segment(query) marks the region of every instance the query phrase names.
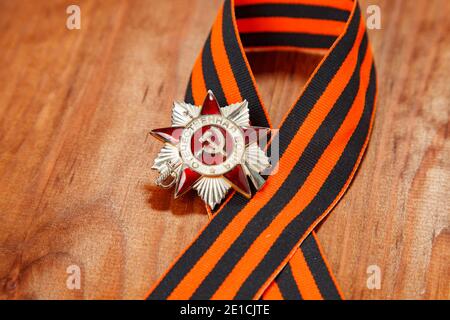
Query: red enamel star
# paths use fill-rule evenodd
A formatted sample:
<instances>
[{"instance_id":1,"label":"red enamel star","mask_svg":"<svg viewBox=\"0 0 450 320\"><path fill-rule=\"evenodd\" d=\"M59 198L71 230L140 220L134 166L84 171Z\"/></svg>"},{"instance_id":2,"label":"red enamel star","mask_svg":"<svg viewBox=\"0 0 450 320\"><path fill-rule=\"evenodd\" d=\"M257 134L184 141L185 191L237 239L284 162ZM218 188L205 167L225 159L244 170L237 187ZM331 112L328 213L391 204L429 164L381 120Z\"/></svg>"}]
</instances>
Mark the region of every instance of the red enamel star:
<instances>
[{"instance_id":1,"label":"red enamel star","mask_svg":"<svg viewBox=\"0 0 450 320\"><path fill-rule=\"evenodd\" d=\"M257 190L265 183L260 173L270 167L269 159L260 147L261 141L267 140L270 129L250 126L248 105L247 100L221 108L212 92L209 90L202 106L196 106L183 102L174 102L171 127L156 129L151 131L152 135L166 143L156 158L152 168L158 170L160 175L156 183L163 187L169 187L175 184L175 199L192 188L196 189L203 200L213 209L221 201L231 187L246 197L251 197L249 178Z\"/></svg>"}]
</instances>

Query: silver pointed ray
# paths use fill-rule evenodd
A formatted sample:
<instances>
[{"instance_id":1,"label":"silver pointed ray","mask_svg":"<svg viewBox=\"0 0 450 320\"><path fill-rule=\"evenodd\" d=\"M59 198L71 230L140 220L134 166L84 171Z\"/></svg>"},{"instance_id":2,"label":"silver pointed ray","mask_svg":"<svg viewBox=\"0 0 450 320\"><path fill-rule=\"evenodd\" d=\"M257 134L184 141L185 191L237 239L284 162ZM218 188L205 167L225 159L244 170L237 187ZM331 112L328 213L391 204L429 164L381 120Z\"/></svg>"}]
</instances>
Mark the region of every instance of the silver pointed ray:
<instances>
[{"instance_id":1,"label":"silver pointed ray","mask_svg":"<svg viewBox=\"0 0 450 320\"><path fill-rule=\"evenodd\" d=\"M247 148L245 154L245 158L247 166L253 171L260 173L270 167L270 164L269 159L264 152L258 145L256 142L252 142Z\"/></svg>"},{"instance_id":2,"label":"silver pointed ray","mask_svg":"<svg viewBox=\"0 0 450 320\"><path fill-rule=\"evenodd\" d=\"M182 162L181 158L179 154L178 148L168 143L165 143L164 147L161 149L154 161L152 168L157 170L161 173L165 168L169 162L175 167L179 166Z\"/></svg>"},{"instance_id":3,"label":"silver pointed ray","mask_svg":"<svg viewBox=\"0 0 450 320\"><path fill-rule=\"evenodd\" d=\"M246 174L251 180L256 189L259 190L265 183L265 179L257 172L249 168L248 164L247 163L243 165L244 170Z\"/></svg>"},{"instance_id":4,"label":"silver pointed ray","mask_svg":"<svg viewBox=\"0 0 450 320\"><path fill-rule=\"evenodd\" d=\"M230 120L234 122L236 124L241 127L246 127L250 126L250 121L248 103L245 99L243 102L232 104L228 106L221 108L222 115L226 117Z\"/></svg>"},{"instance_id":5,"label":"silver pointed ray","mask_svg":"<svg viewBox=\"0 0 450 320\"><path fill-rule=\"evenodd\" d=\"M200 108L194 105L183 102L174 102L174 104L172 110L172 126L185 126L194 118L198 117L200 112Z\"/></svg>"},{"instance_id":6,"label":"silver pointed ray","mask_svg":"<svg viewBox=\"0 0 450 320\"><path fill-rule=\"evenodd\" d=\"M210 207L212 210L219 203L220 203L227 193L231 186L226 180L222 178L212 177L206 177L204 176L195 183L193 187L196 189L199 195Z\"/></svg>"}]
</instances>

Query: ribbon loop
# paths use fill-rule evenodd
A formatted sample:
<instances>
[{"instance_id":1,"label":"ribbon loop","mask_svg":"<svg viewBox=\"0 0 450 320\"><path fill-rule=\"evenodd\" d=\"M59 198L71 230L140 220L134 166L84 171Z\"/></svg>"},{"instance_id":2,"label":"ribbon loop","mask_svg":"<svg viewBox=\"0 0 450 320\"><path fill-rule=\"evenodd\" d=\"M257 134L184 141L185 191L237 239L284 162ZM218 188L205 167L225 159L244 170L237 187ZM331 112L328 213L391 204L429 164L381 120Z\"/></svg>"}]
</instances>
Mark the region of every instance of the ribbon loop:
<instances>
[{"instance_id":1,"label":"ribbon loop","mask_svg":"<svg viewBox=\"0 0 450 320\"><path fill-rule=\"evenodd\" d=\"M324 53L324 57L311 76L297 100L287 113L278 132L279 149L278 172L268 178L265 186L250 200L234 193L214 214L210 222L149 293L148 299L341 299L342 295L322 253L313 230L335 206L349 186L366 148L373 121L376 90L376 75L371 51L358 4L349 0L225 0L203 49L194 66L186 95L187 102L199 104L209 88L214 92L220 104L226 105L246 99L249 103L252 125L270 127L270 119L258 92L255 80L245 54L252 50L304 50Z\"/></svg>"}]
</instances>

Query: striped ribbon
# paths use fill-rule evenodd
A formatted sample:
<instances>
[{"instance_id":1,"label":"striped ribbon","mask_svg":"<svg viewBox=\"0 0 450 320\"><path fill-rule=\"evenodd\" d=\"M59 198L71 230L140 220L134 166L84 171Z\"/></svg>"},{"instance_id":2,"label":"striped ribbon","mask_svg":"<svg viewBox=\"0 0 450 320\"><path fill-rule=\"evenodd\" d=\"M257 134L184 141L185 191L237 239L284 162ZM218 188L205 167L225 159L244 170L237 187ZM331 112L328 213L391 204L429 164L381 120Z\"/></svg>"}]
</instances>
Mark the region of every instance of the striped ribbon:
<instances>
[{"instance_id":1,"label":"striped ribbon","mask_svg":"<svg viewBox=\"0 0 450 320\"><path fill-rule=\"evenodd\" d=\"M314 230L333 208L347 189L359 165L367 145L373 121L376 92L376 72L361 13L356 0L225 0L204 46L194 66L186 94L186 101L200 105L208 89L212 90L221 105L227 105L247 99L249 103L251 123L257 126L271 126L268 114L259 95L255 80L245 54L249 50L294 50L322 52L324 57L308 81L296 102L287 113L278 132L279 148L278 172L268 178L265 186L251 200L233 193L216 212L210 212L212 219L178 258L148 294L147 299L340 299L343 297L321 250Z\"/></svg>"}]
</instances>

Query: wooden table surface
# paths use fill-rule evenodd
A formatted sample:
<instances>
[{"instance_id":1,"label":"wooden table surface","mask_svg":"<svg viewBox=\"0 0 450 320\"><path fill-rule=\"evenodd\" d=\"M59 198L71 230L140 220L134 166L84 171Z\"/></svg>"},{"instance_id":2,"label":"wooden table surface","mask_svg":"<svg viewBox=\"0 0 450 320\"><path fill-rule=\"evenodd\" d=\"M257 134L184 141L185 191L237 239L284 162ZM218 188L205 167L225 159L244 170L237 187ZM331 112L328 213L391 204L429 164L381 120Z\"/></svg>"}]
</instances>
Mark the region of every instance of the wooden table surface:
<instances>
[{"instance_id":1,"label":"wooden table surface","mask_svg":"<svg viewBox=\"0 0 450 320\"><path fill-rule=\"evenodd\" d=\"M169 125L172 100L181 99L193 64L222 1L217 0L77 1L81 9L81 30L68 30L66 8L72 1L0 0L0 298L85 298L140 299L208 220L202 202L190 195L174 201L171 191L158 189L153 182L157 175L149 169L161 144L147 135L149 129ZM382 29L369 31L379 75L379 95L376 122L368 152L351 188L317 233L347 299L450 299L450 93L448 79L450 68L450 2L446 0L361 0L363 12L369 4L378 4L382 11ZM278 124L321 57L295 53L249 54L251 64L274 123ZM73 291L67 287L68 266L80 266L82 288ZM372 265L380 266L381 289L367 289L367 268Z\"/></svg>"}]
</instances>

